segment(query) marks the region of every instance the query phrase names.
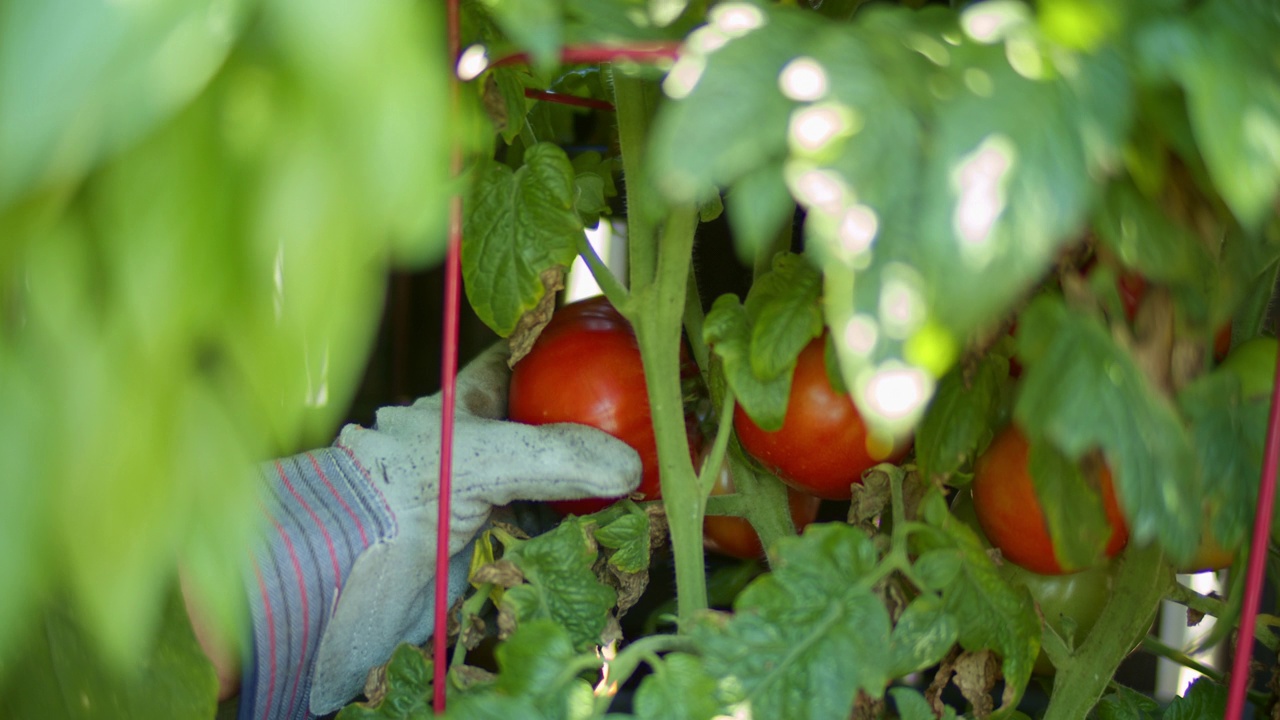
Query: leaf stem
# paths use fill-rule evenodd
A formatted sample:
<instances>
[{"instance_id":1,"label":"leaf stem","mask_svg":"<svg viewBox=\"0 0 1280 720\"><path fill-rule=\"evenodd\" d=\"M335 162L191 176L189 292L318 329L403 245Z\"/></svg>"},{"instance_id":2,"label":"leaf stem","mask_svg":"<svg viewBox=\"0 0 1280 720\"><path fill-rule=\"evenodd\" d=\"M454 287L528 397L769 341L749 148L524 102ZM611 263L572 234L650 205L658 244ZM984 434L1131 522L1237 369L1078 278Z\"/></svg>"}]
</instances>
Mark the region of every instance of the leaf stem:
<instances>
[{"instance_id":1,"label":"leaf stem","mask_svg":"<svg viewBox=\"0 0 1280 720\"><path fill-rule=\"evenodd\" d=\"M683 320L685 335L695 361L706 379L710 371L710 354L709 349L703 338L703 329L705 318L702 307L700 294L695 270L691 263L689 271L686 290L686 300Z\"/></svg>"},{"instance_id":2,"label":"leaf stem","mask_svg":"<svg viewBox=\"0 0 1280 720\"><path fill-rule=\"evenodd\" d=\"M577 238L578 254L586 264L596 282L600 287L612 305L616 308L623 307L627 301L629 295L627 290L602 260L587 238L584 232Z\"/></svg>"},{"instance_id":3,"label":"leaf stem","mask_svg":"<svg viewBox=\"0 0 1280 720\"><path fill-rule=\"evenodd\" d=\"M732 432L731 428L734 399L732 392L727 392L724 397L719 414L716 434L711 451L703 467L699 469L699 485L705 509L705 503L715 484L722 464L725 460L726 449Z\"/></svg>"}]
</instances>

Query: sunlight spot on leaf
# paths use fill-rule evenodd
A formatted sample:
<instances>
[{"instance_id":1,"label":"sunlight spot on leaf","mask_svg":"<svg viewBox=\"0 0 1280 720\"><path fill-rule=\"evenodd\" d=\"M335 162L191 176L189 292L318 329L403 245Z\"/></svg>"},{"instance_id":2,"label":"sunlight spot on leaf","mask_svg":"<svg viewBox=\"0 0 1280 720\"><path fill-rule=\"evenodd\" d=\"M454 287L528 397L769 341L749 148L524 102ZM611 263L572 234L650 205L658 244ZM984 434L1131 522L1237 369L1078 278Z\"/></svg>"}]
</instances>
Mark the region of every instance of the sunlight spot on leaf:
<instances>
[{"instance_id":1,"label":"sunlight spot on leaf","mask_svg":"<svg viewBox=\"0 0 1280 720\"><path fill-rule=\"evenodd\" d=\"M459 79L465 82L476 78L487 69L489 61L486 48L480 44L473 44L464 50L458 62L456 71Z\"/></svg>"},{"instance_id":2,"label":"sunlight spot on leaf","mask_svg":"<svg viewBox=\"0 0 1280 720\"><path fill-rule=\"evenodd\" d=\"M1033 40L1023 37L1012 37L1006 43L1005 49L1007 59L1013 69L1020 75L1031 80L1043 79L1045 74L1045 63L1039 49Z\"/></svg>"},{"instance_id":3,"label":"sunlight spot on leaf","mask_svg":"<svg viewBox=\"0 0 1280 720\"><path fill-rule=\"evenodd\" d=\"M1010 173L1015 163L1015 150L1008 138L1000 135L992 135L985 139L974 152L960 160L952 174L952 185L959 196L953 217L953 227L974 265L982 265L989 261L995 249L990 246L991 235L996 223L1006 206L1006 188Z\"/></svg>"},{"instance_id":4,"label":"sunlight spot on leaf","mask_svg":"<svg viewBox=\"0 0 1280 720\"><path fill-rule=\"evenodd\" d=\"M887 335L896 339L903 339L909 336L924 322L926 311L922 290L923 284L918 272L906 265L899 263L895 263L883 268L879 304L879 318Z\"/></svg>"},{"instance_id":5,"label":"sunlight spot on leaf","mask_svg":"<svg viewBox=\"0 0 1280 720\"><path fill-rule=\"evenodd\" d=\"M916 331L904 345L904 358L913 365L924 369L935 377L942 377L955 361L961 349L949 330L941 323L927 319L923 326Z\"/></svg>"},{"instance_id":6,"label":"sunlight spot on leaf","mask_svg":"<svg viewBox=\"0 0 1280 720\"><path fill-rule=\"evenodd\" d=\"M802 154L816 153L826 147L835 140L855 134L862 128L863 121L860 115L848 107L835 103L828 103L804 108L793 113L790 120L789 139L793 149Z\"/></svg>"},{"instance_id":7,"label":"sunlight spot on leaf","mask_svg":"<svg viewBox=\"0 0 1280 720\"><path fill-rule=\"evenodd\" d=\"M870 249L876 237L879 227L879 219L873 209L865 205L856 204L846 210L838 229L838 235L841 245L853 255L859 255Z\"/></svg>"},{"instance_id":8,"label":"sunlight spot on leaf","mask_svg":"<svg viewBox=\"0 0 1280 720\"><path fill-rule=\"evenodd\" d=\"M676 20L684 11L688 4L687 0L650 0L648 12L654 24L660 27L666 27Z\"/></svg>"},{"instance_id":9,"label":"sunlight spot on leaf","mask_svg":"<svg viewBox=\"0 0 1280 720\"><path fill-rule=\"evenodd\" d=\"M651 17L644 11L638 8L629 8L625 13L626 18L638 27L649 27L651 24Z\"/></svg>"},{"instance_id":10,"label":"sunlight spot on leaf","mask_svg":"<svg viewBox=\"0 0 1280 720\"><path fill-rule=\"evenodd\" d=\"M982 70L975 67L972 67L965 70L963 77L965 85L971 92L980 97L988 98L992 96L994 92L994 84L989 74Z\"/></svg>"},{"instance_id":11,"label":"sunlight spot on leaf","mask_svg":"<svg viewBox=\"0 0 1280 720\"><path fill-rule=\"evenodd\" d=\"M662 87L667 96L673 99L683 99L691 93L704 72L706 65L706 59L702 54L691 52L689 53L682 53L679 59L663 81Z\"/></svg>"},{"instance_id":12,"label":"sunlight spot on leaf","mask_svg":"<svg viewBox=\"0 0 1280 720\"><path fill-rule=\"evenodd\" d=\"M941 36L944 41L953 46L960 46L963 40L963 36L960 33L953 31L942 32Z\"/></svg>"},{"instance_id":13,"label":"sunlight spot on leaf","mask_svg":"<svg viewBox=\"0 0 1280 720\"><path fill-rule=\"evenodd\" d=\"M934 38L922 33L910 33L904 38L903 42L906 47L919 53L937 65L946 67L950 61L950 54L944 45Z\"/></svg>"},{"instance_id":14,"label":"sunlight spot on leaf","mask_svg":"<svg viewBox=\"0 0 1280 720\"><path fill-rule=\"evenodd\" d=\"M693 52L705 55L709 55L727 44L731 37L715 26L708 25L699 28L689 35L687 45Z\"/></svg>"},{"instance_id":15,"label":"sunlight spot on leaf","mask_svg":"<svg viewBox=\"0 0 1280 720\"><path fill-rule=\"evenodd\" d=\"M762 10L757 6L745 3L735 2L719 4L711 10L709 16L710 22L718 27L729 37L740 37L765 24L766 18Z\"/></svg>"},{"instance_id":16,"label":"sunlight spot on leaf","mask_svg":"<svg viewBox=\"0 0 1280 720\"><path fill-rule=\"evenodd\" d=\"M865 393L868 411L873 415L888 421L901 421L920 412L932 393L933 380L923 370L896 362L886 364L873 373L867 383Z\"/></svg>"},{"instance_id":17,"label":"sunlight spot on leaf","mask_svg":"<svg viewBox=\"0 0 1280 720\"><path fill-rule=\"evenodd\" d=\"M829 82L825 69L814 59L807 57L800 57L793 60L785 66L779 76L779 87L784 96L797 101L814 101L824 97L828 90Z\"/></svg>"},{"instance_id":18,"label":"sunlight spot on leaf","mask_svg":"<svg viewBox=\"0 0 1280 720\"><path fill-rule=\"evenodd\" d=\"M284 242L278 243L277 250L273 262L273 296L274 316L278 325L281 322L283 313L284 291Z\"/></svg>"},{"instance_id":19,"label":"sunlight spot on leaf","mask_svg":"<svg viewBox=\"0 0 1280 720\"><path fill-rule=\"evenodd\" d=\"M329 402L330 366L330 348L327 342L317 359L311 353L307 353L306 359L307 393L305 402L308 407L322 408L327 406ZM317 365L313 376L313 362Z\"/></svg>"},{"instance_id":20,"label":"sunlight spot on leaf","mask_svg":"<svg viewBox=\"0 0 1280 720\"><path fill-rule=\"evenodd\" d=\"M879 338L878 325L873 317L863 314L859 314L852 317L845 327L843 335L843 342L850 351L862 356L867 356L874 350Z\"/></svg>"},{"instance_id":21,"label":"sunlight spot on leaf","mask_svg":"<svg viewBox=\"0 0 1280 720\"><path fill-rule=\"evenodd\" d=\"M980 43L991 44L1004 39L1012 29L1025 25L1029 20L1027 7L1022 3L1011 0L994 0L973 6L962 15L961 24L965 32L972 38Z\"/></svg>"},{"instance_id":22,"label":"sunlight spot on leaf","mask_svg":"<svg viewBox=\"0 0 1280 720\"><path fill-rule=\"evenodd\" d=\"M804 205L824 211L831 215L836 215L845 204L848 191L841 177L834 172L791 163L787 166L785 174L788 186L795 197Z\"/></svg>"}]
</instances>

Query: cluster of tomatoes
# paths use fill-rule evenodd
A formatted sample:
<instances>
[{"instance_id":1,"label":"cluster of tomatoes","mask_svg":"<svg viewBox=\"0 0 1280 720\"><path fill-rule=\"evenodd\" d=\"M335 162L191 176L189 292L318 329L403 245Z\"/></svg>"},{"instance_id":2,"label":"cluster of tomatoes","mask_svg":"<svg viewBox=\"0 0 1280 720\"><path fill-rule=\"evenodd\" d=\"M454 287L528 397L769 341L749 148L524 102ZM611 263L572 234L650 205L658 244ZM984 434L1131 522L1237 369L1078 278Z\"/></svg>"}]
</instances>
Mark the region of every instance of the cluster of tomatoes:
<instances>
[{"instance_id":1,"label":"cluster of tomatoes","mask_svg":"<svg viewBox=\"0 0 1280 720\"><path fill-rule=\"evenodd\" d=\"M649 500L661 497L657 455L639 347L631 325L601 296L566 305L557 311L528 354L514 366L510 386L509 415L512 420L533 424L576 422L596 427L628 443L639 453L644 471L637 495ZM782 429L771 432L762 430L739 408L734 417L735 431L744 449L788 484L791 515L797 528L802 528L815 519L821 499L847 500L864 471L877 463L900 461L908 448L876 448L848 395L836 392L827 379L822 338L813 340L800 354L793 378L789 403ZM708 548L740 558L759 557L764 553L759 540L747 520L726 516L708 516L703 531ZM552 504L561 513L586 514L600 510L616 499L582 499ZM712 495L735 492L727 461L720 471ZM698 437L690 437L699 466L705 459L707 444Z\"/></svg>"}]
</instances>

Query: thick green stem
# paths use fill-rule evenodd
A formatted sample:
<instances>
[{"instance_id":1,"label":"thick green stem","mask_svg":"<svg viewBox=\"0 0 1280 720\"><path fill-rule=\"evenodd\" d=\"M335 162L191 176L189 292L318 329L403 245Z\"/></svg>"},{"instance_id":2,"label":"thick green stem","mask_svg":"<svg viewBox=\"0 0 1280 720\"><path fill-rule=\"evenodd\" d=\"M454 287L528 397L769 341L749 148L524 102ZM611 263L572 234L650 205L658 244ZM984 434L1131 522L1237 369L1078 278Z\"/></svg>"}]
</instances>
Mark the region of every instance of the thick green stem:
<instances>
[{"instance_id":1,"label":"thick green stem","mask_svg":"<svg viewBox=\"0 0 1280 720\"><path fill-rule=\"evenodd\" d=\"M1124 553L1113 594L1098 620L1084 641L1056 671L1054 689L1044 720L1076 720L1086 717L1105 691L1119 664L1149 631L1160 601L1173 582L1173 575L1159 548L1154 546L1139 548L1131 545Z\"/></svg>"},{"instance_id":2,"label":"thick green stem","mask_svg":"<svg viewBox=\"0 0 1280 720\"><path fill-rule=\"evenodd\" d=\"M629 267L632 288L642 287L652 281L656 270L656 252L657 224L662 214L662 204L648 181L644 166L649 125L661 97L658 85L654 82L628 76L614 69L611 73L613 84L627 206Z\"/></svg>"}]
</instances>

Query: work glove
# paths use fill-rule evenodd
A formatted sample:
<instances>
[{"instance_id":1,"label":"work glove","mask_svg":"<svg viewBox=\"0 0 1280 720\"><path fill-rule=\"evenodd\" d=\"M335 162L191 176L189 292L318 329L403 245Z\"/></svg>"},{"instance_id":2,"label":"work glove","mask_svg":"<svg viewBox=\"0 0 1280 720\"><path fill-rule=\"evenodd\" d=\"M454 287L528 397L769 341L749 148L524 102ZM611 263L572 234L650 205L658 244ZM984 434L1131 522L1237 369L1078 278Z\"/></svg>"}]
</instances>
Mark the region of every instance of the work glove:
<instances>
[{"instance_id":1,"label":"work glove","mask_svg":"<svg viewBox=\"0 0 1280 720\"><path fill-rule=\"evenodd\" d=\"M266 529L247 578L253 627L253 661L245 663L239 717L243 720L300 720L339 709L362 690L368 670L386 662L399 642L424 644L433 631L433 619L442 397L434 394L411 405L380 408L373 428L346 425L333 446L264 465ZM559 500L626 495L637 487L642 471L638 454L622 442L594 428L573 424L531 426L505 421L509 373L505 348L497 345L470 363L458 376L453 446L449 597L452 604L464 591L472 539L487 521L492 507L516 500Z\"/></svg>"}]
</instances>

